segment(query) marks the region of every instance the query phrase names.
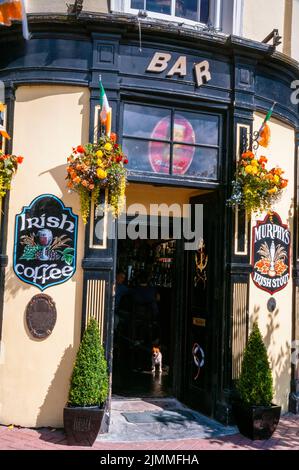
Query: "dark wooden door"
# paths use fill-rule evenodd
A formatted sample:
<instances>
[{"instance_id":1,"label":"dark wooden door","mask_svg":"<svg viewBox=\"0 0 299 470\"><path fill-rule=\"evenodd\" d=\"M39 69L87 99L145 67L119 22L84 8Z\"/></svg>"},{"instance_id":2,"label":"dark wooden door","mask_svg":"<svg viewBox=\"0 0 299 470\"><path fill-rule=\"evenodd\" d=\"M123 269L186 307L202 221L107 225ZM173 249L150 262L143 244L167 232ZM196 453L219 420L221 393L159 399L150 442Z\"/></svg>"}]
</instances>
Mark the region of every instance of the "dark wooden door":
<instances>
[{"instance_id":1,"label":"dark wooden door","mask_svg":"<svg viewBox=\"0 0 299 470\"><path fill-rule=\"evenodd\" d=\"M213 415L216 387L218 347L217 342L218 333L217 314L219 294L219 288L221 280L221 260L220 237L221 230L220 203L218 193L208 193L190 200L193 206L197 204L203 204L203 237L196 251L189 251L185 252L186 268L186 287L185 316L186 320L185 369L185 373L183 389L183 400L195 409L211 416Z\"/></svg>"}]
</instances>

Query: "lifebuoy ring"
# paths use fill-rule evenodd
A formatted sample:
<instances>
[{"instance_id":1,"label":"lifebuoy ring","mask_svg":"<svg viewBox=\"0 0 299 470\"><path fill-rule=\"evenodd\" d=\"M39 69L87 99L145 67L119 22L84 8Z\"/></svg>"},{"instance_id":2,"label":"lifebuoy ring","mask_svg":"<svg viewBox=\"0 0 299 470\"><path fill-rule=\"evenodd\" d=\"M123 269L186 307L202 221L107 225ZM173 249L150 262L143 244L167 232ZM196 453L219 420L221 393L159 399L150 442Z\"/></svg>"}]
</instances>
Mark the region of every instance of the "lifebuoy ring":
<instances>
[{"instance_id":1,"label":"lifebuoy ring","mask_svg":"<svg viewBox=\"0 0 299 470\"><path fill-rule=\"evenodd\" d=\"M196 376L195 375L194 380L197 380L198 376L199 376L200 370L204 365L205 361L205 357L203 349L202 349L198 343L195 343L193 346L192 351L193 359L195 364L198 368L198 370ZM199 359L199 355L200 353L200 357Z\"/></svg>"}]
</instances>

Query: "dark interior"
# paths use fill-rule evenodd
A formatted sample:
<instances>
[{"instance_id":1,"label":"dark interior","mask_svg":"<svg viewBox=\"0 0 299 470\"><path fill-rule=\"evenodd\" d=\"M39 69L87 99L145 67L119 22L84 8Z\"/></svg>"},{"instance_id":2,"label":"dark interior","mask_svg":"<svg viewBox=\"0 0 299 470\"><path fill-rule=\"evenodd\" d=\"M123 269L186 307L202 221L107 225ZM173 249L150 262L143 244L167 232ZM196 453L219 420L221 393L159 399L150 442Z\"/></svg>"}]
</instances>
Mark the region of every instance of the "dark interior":
<instances>
[{"instance_id":1,"label":"dark interior","mask_svg":"<svg viewBox=\"0 0 299 470\"><path fill-rule=\"evenodd\" d=\"M116 280L122 283L116 283L116 300L114 332L113 373L112 389L115 395L128 396L147 396L158 397L171 395L173 372L172 368L174 347L173 341L174 325L174 311L175 293L174 280L176 244L176 240L164 240L138 239L134 241L127 239L118 241L117 270ZM162 354L162 374L157 366L152 370L152 347L158 347Z\"/></svg>"}]
</instances>

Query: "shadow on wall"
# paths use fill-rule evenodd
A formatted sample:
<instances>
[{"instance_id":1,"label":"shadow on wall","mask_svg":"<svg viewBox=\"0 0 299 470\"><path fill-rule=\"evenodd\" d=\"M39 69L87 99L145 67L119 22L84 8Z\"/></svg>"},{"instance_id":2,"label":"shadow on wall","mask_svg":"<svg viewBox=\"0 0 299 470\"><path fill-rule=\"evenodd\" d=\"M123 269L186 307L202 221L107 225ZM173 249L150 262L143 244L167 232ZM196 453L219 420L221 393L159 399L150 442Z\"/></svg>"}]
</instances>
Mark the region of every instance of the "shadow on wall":
<instances>
[{"instance_id":1,"label":"shadow on wall","mask_svg":"<svg viewBox=\"0 0 299 470\"><path fill-rule=\"evenodd\" d=\"M263 338L267 350L275 388L274 402L276 400L275 397L279 397L285 401L288 399L290 380L290 363L291 345L287 340L284 345L281 345L279 351L276 347L276 343L274 334L279 330L280 326L278 319L279 309L276 309L273 313L268 313L267 330ZM260 307L255 306L250 327L251 330L253 322L258 321ZM271 352L275 347L275 355Z\"/></svg>"},{"instance_id":2,"label":"shadow on wall","mask_svg":"<svg viewBox=\"0 0 299 470\"><path fill-rule=\"evenodd\" d=\"M287 224L292 234L293 232L293 227L294 213L295 207L294 202L294 198L292 198L291 201L291 203L288 211Z\"/></svg>"},{"instance_id":3,"label":"shadow on wall","mask_svg":"<svg viewBox=\"0 0 299 470\"><path fill-rule=\"evenodd\" d=\"M53 426L58 427L62 427L63 417L63 409L68 399L69 383L75 359L75 354L76 352L70 344L65 350L52 380L47 391L44 401L40 407L36 422L37 427Z\"/></svg>"},{"instance_id":4,"label":"shadow on wall","mask_svg":"<svg viewBox=\"0 0 299 470\"><path fill-rule=\"evenodd\" d=\"M65 206L69 207L73 207L78 204L79 199L76 193L70 193L66 185L66 177L67 173L66 169L67 165L66 163L55 167L39 174L39 176L46 174L50 174L55 181L58 186L61 193L60 197L65 205ZM65 162L67 159L68 155L66 155ZM71 148L69 153L70 155L72 150Z\"/></svg>"},{"instance_id":5,"label":"shadow on wall","mask_svg":"<svg viewBox=\"0 0 299 470\"><path fill-rule=\"evenodd\" d=\"M67 173L67 158L72 154L72 148L70 148L68 154L66 154L64 160L64 164L54 167L39 174L39 176L50 174L58 186L61 192L64 204L67 206L72 206L74 205L74 197L78 197L73 193L70 193L67 187L66 179ZM83 115L90 112L83 95L81 96L77 104L82 107L80 114ZM81 133L80 142L73 142L73 148L80 144L86 144L86 134L84 124L81 128ZM58 94L54 87L52 94L47 92L47 96L56 95ZM75 201L76 204L78 204L78 198ZM61 92L60 94L65 95Z\"/></svg>"},{"instance_id":6,"label":"shadow on wall","mask_svg":"<svg viewBox=\"0 0 299 470\"><path fill-rule=\"evenodd\" d=\"M290 382L290 371L291 373L290 364L291 345L287 340L285 344L280 346L279 350L276 349L275 357L272 353L268 354L271 367L272 371L273 378L275 385L275 395L280 397L284 399L284 401L288 399ZM273 335L275 331L279 329L280 325L277 320L277 316L279 312L279 309L277 309L272 313L268 315L267 332L264 338L264 342L268 350L272 337L272 348L275 347L275 340L273 340Z\"/></svg>"},{"instance_id":7,"label":"shadow on wall","mask_svg":"<svg viewBox=\"0 0 299 470\"><path fill-rule=\"evenodd\" d=\"M31 285L21 281L16 275L13 270L13 268L11 268L6 271L5 276L5 283L6 301L8 301L15 298L16 294L20 291L25 291L33 287Z\"/></svg>"}]
</instances>

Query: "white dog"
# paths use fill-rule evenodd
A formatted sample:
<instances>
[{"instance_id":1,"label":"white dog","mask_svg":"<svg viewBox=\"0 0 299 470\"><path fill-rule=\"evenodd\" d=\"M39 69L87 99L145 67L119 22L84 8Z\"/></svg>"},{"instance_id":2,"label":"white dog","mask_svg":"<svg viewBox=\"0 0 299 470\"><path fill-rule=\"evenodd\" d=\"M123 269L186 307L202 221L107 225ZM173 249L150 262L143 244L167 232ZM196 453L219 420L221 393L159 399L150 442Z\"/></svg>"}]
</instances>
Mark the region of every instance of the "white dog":
<instances>
[{"instance_id":1,"label":"white dog","mask_svg":"<svg viewBox=\"0 0 299 470\"><path fill-rule=\"evenodd\" d=\"M155 372L156 370L156 366L158 366L158 369L159 373L162 373L162 354L159 348L157 347L153 347L152 352L152 372Z\"/></svg>"}]
</instances>

